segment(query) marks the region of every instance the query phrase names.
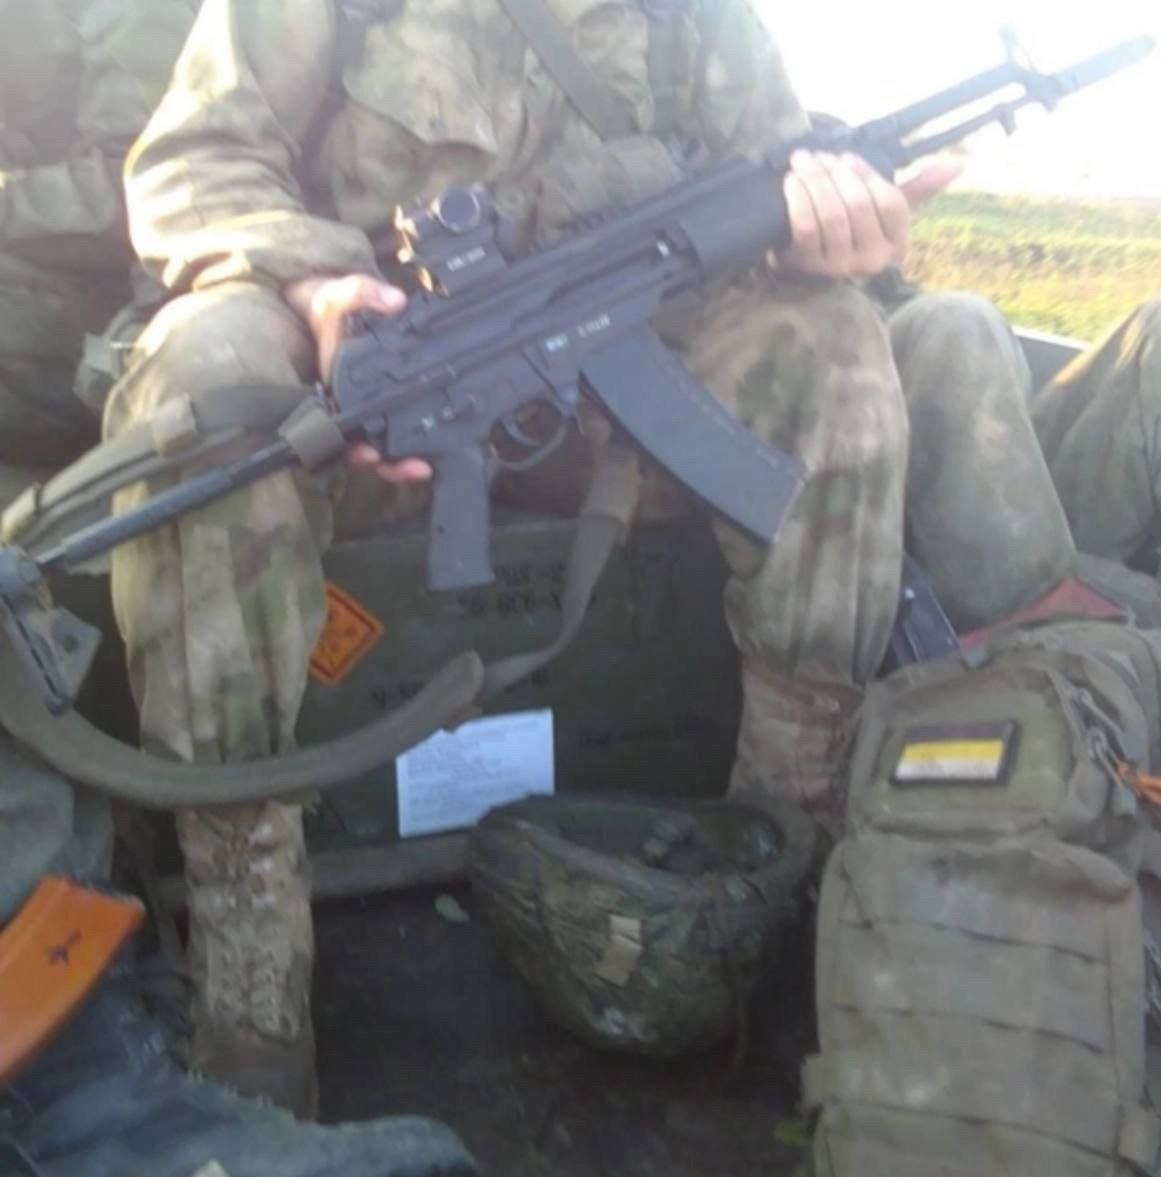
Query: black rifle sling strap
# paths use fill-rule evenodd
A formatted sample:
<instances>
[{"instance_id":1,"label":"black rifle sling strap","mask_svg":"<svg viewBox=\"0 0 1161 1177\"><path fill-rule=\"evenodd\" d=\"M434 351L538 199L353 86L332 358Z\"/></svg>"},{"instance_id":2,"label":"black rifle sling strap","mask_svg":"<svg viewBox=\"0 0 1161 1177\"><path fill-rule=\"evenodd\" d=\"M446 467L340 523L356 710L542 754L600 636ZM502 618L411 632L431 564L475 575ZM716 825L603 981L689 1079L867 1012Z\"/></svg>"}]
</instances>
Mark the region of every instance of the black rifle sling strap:
<instances>
[{"instance_id":1,"label":"black rifle sling strap","mask_svg":"<svg viewBox=\"0 0 1161 1177\"><path fill-rule=\"evenodd\" d=\"M651 134L667 142L676 134L678 122L678 103L683 71L684 56L679 23L688 6L688 0L642 0L648 20L648 75L654 110Z\"/></svg>"},{"instance_id":2,"label":"black rifle sling strap","mask_svg":"<svg viewBox=\"0 0 1161 1177\"><path fill-rule=\"evenodd\" d=\"M577 52L567 30L542 0L501 0L502 5L544 66L579 113L605 142L637 131L628 110L612 100L606 87ZM663 140L671 138L676 130L683 57L679 24L691 0L641 0L648 23L648 77L654 105L654 117L650 133Z\"/></svg>"},{"instance_id":3,"label":"black rifle sling strap","mask_svg":"<svg viewBox=\"0 0 1161 1177\"><path fill-rule=\"evenodd\" d=\"M299 157L308 165L317 156L332 124L347 102L343 73L350 66L358 63L362 57L367 30L372 23L389 21L403 10L404 0L334 0L335 32L330 75L326 93L315 112L299 145ZM317 210L332 217L337 216L332 197L310 190L310 197ZM304 183L304 190L311 187Z\"/></svg>"},{"instance_id":4,"label":"black rifle sling strap","mask_svg":"<svg viewBox=\"0 0 1161 1177\"><path fill-rule=\"evenodd\" d=\"M604 142L633 133L636 129L627 109L613 102L607 89L577 52L565 27L541 0L500 0L507 14L574 107Z\"/></svg>"}]
</instances>

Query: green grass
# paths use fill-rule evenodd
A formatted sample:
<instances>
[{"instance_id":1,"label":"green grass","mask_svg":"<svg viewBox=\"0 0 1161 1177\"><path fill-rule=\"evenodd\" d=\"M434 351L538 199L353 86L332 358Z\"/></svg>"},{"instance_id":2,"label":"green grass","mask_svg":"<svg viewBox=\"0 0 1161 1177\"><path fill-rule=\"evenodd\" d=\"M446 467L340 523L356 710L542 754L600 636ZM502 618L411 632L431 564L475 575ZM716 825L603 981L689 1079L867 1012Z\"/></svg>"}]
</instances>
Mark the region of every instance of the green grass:
<instances>
[{"instance_id":1,"label":"green grass","mask_svg":"<svg viewBox=\"0 0 1161 1177\"><path fill-rule=\"evenodd\" d=\"M928 289L973 291L994 301L1014 324L1089 339L1098 339L1139 303L1161 293L1161 204L1052 201L974 193L952 193L937 198L916 217L907 274Z\"/></svg>"}]
</instances>

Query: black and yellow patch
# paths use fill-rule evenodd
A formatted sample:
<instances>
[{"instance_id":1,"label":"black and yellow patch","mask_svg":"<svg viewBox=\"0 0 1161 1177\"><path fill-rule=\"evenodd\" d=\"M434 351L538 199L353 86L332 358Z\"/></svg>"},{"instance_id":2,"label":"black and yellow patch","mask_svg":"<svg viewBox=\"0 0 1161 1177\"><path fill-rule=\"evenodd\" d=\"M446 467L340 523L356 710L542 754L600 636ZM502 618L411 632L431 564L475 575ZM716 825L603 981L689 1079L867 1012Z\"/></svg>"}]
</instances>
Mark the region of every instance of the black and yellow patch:
<instances>
[{"instance_id":1,"label":"black and yellow patch","mask_svg":"<svg viewBox=\"0 0 1161 1177\"><path fill-rule=\"evenodd\" d=\"M1018 725L1013 721L990 721L986 722L918 726L908 729L892 772L892 781L897 785L978 784L1006 784L1018 738Z\"/></svg>"}]
</instances>

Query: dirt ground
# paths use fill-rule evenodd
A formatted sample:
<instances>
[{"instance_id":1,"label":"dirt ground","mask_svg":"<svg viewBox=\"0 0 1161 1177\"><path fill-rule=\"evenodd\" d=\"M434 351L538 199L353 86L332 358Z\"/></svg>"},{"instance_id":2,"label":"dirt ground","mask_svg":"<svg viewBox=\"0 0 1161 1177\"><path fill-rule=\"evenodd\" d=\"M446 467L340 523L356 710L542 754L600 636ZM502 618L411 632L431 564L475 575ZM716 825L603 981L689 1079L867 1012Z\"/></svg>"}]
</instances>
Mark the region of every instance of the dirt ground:
<instances>
[{"instance_id":1,"label":"dirt ground","mask_svg":"<svg viewBox=\"0 0 1161 1177\"><path fill-rule=\"evenodd\" d=\"M322 904L317 912L318 944L315 1007L324 1120L358 1119L394 1111L436 1115L456 1127L490 1177L790 1177L803 1157L794 1119L798 1068L813 1039L809 938L804 929L794 930L783 952L781 968L756 997L745 1061L735 1075L731 1068L732 1047L675 1061L657 1062L594 1051L546 1020L531 994L494 950L486 926L474 916L471 892L467 888L451 891L472 918L468 924L450 924L435 910L436 890Z\"/></svg>"}]
</instances>

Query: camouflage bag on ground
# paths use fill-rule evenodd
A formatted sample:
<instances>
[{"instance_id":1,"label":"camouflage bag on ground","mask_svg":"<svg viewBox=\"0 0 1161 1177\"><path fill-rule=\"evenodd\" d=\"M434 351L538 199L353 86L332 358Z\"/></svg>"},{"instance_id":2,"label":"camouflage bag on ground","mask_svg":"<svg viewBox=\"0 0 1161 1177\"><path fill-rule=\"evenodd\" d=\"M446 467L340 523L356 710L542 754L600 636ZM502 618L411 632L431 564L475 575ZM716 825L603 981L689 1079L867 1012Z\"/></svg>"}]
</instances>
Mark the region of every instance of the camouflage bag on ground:
<instances>
[{"instance_id":1,"label":"camouflage bag on ground","mask_svg":"<svg viewBox=\"0 0 1161 1177\"><path fill-rule=\"evenodd\" d=\"M827 864L818 911L817 988L820 1052L804 1069L804 1099L819 1112L812 1153L815 1177L985 1177L992 1174L1105 1175L1160 1172L1161 1123L1146 1093L1147 968L1138 872L1153 832L1125 762L1147 771L1158 764L1160 635L1109 622L1071 622L999 635L969 666L957 658L900 671L870 689L852 764L847 833Z\"/></svg>"},{"instance_id":2,"label":"camouflage bag on ground","mask_svg":"<svg viewBox=\"0 0 1161 1177\"><path fill-rule=\"evenodd\" d=\"M737 1043L744 1044L748 1002L756 980L770 964L815 850L812 821L788 803L767 814L725 803L646 802L586 796L529 799L492 811L472 834L468 868L474 890L503 952L556 1020L593 1045L663 1057L712 1044L737 1032Z\"/></svg>"}]
</instances>

